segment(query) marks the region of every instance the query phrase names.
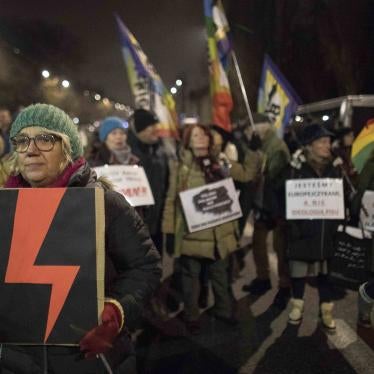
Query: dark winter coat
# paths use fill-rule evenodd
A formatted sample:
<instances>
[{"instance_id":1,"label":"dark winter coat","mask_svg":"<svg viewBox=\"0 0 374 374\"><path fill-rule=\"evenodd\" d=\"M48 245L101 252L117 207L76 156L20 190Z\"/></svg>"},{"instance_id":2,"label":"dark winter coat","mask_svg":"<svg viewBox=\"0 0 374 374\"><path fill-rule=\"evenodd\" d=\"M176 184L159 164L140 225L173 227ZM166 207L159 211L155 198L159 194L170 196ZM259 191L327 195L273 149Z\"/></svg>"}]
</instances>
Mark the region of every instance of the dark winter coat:
<instances>
[{"instance_id":1,"label":"dark winter coat","mask_svg":"<svg viewBox=\"0 0 374 374\"><path fill-rule=\"evenodd\" d=\"M337 228L340 221L334 220L287 220L287 256L289 260L312 261L328 260L332 255L334 250L334 239ZM306 162L301 164L300 170L289 165L287 172L286 180L293 179L322 178L341 178L341 172L338 167L334 167L332 163L329 163L324 170L323 174L319 176L307 161Z\"/></svg>"},{"instance_id":2,"label":"dark winter coat","mask_svg":"<svg viewBox=\"0 0 374 374\"><path fill-rule=\"evenodd\" d=\"M116 339L112 348L105 356L114 373L129 373L128 368L129 360L135 360L133 349L128 331L135 328L140 317L144 306L159 283L161 272L159 255L150 238L148 231L138 215L126 201L123 196L114 191L106 189L104 194L105 208L105 297L113 298L121 302L125 315L125 328ZM0 351L0 366L2 374L38 374L42 373L65 374L80 374L107 373L100 358L87 360L80 354L79 347L33 346L12 346L2 345ZM96 178L95 173L85 164L71 178L68 187L105 187Z\"/></svg>"},{"instance_id":3,"label":"dark winter coat","mask_svg":"<svg viewBox=\"0 0 374 374\"><path fill-rule=\"evenodd\" d=\"M151 235L158 235L161 231L161 226L162 214L168 186L168 169L168 159L161 143L160 142L151 145L141 142L132 131L129 131L128 136L128 143L130 146L134 155L138 157L147 177L154 197L155 203L154 205L143 208L144 217L144 222L148 225Z\"/></svg>"},{"instance_id":4,"label":"dark winter coat","mask_svg":"<svg viewBox=\"0 0 374 374\"><path fill-rule=\"evenodd\" d=\"M256 206L257 215L256 219L265 223L270 229L274 226L276 221L282 214L282 210L278 203L281 197L277 193L275 186L277 186L281 177L288 165L290 158L289 150L285 142L279 138L275 129L271 127L265 135L261 149L264 155L264 161L262 177L257 186L257 192L254 205Z\"/></svg>"}]
</instances>

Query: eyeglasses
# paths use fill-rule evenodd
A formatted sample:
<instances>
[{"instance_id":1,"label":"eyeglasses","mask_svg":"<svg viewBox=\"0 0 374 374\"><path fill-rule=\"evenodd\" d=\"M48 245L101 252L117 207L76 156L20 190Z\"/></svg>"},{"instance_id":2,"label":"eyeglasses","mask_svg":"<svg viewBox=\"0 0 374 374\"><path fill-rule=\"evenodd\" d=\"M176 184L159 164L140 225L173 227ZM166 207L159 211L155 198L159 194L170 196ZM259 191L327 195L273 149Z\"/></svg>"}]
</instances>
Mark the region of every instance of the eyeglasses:
<instances>
[{"instance_id":1,"label":"eyeglasses","mask_svg":"<svg viewBox=\"0 0 374 374\"><path fill-rule=\"evenodd\" d=\"M56 141L61 140L58 136L50 134L39 134L34 137L30 137L26 135L19 135L13 138L12 137L12 142L14 149L17 153L25 153L28 149L31 141L34 141L34 144L39 151L47 152L52 150Z\"/></svg>"}]
</instances>

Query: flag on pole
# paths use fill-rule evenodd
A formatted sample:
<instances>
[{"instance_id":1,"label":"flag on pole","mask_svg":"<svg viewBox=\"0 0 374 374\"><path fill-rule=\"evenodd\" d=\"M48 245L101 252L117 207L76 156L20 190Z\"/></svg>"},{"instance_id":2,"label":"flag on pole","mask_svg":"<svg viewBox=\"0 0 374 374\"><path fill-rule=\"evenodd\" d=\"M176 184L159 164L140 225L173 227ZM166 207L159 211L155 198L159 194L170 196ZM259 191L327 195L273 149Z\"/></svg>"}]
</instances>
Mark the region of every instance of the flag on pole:
<instances>
[{"instance_id":1,"label":"flag on pole","mask_svg":"<svg viewBox=\"0 0 374 374\"><path fill-rule=\"evenodd\" d=\"M231 123L230 114L233 107L233 102L227 75L227 70L231 53L231 44L228 35L229 28L222 4L220 0L204 0L204 8L205 20L208 37L208 48L210 64L210 89L212 101L212 121L227 131L231 131L232 127Z\"/></svg>"},{"instance_id":2,"label":"flag on pole","mask_svg":"<svg viewBox=\"0 0 374 374\"><path fill-rule=\"evenodd\" d=\"M288 124L298 105L301 104L301 100L284 76L268 55L265 55L260 85L258 95L258 112L267 113L274 123L280 136L282 136L285 128Z\"/></svg>"},{"instance_id":3,"label":"flag on pole","mask_svg":"<svg viewBox=\"0 0 374 374\"><path fill-rule=\"evenodd\" d=\"M353 143L351 153L352 161L359 174L362 170L367 160L374 150L374 118L368 120L366 124L362 129L355 139Z\"/></svg>"},{"instance_id":4,"label":"flag on pole","mask_svg":"<svg viewBox=\"0 0 374 374\"><path fill-rule=\"evenodd\" d=\"M159 128L159 135L162 137L178 137L178 122L174 99L170 93L165 87L159 75L133 35L118 16L115 15L119 31L122 50L127 70L131 90L134 98L136 108L141 108L154 111L160 121Z\"/></svg>"}]
</instances>

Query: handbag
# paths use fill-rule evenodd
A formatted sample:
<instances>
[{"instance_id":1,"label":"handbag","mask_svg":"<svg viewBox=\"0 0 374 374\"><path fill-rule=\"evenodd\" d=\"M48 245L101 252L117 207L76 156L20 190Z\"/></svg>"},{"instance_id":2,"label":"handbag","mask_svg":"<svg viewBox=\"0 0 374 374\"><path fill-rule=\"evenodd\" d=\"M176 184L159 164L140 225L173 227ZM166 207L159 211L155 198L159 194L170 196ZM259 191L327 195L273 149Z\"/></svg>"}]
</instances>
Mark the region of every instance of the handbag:
<instances>
[{"instance_id":1,"label":"handbag","mask_svg":"<svg viewBox=\"0 0 374 374\"><path fill-rule=\"evenodd\" d=\"M333 282L342 287L357 290L360 284L361 284L368 280L371 271L372 251L373 242L370 233L360 228L354 227L352 226L340 225L336 233L334 243L334 252L329 265L329 273Z\"/></svg>"}]
</instances>

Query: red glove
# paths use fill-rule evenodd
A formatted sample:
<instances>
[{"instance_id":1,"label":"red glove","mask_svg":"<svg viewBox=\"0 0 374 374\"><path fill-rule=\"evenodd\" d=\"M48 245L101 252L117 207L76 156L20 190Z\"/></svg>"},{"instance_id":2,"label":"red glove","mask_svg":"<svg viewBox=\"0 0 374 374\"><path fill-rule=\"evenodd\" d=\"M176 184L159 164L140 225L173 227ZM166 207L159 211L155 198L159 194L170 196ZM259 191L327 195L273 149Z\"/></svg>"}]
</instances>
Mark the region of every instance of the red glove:
<instances>
[{"instance_id":1,"label":"red glove","mask_svg":"<svg viewBox=\"0 0 374 374\"><path fill-rule=\"evenodd\" d=\"M103 311L101 317L102 323L98 326L87 332L80 342L80 350L85 354L85 358L90 358L105 352L111 348L113 342L121 330L123 323L123 316L122 312L116 304L111 302L105 302Z\"/></svg>"}]
</instances>

